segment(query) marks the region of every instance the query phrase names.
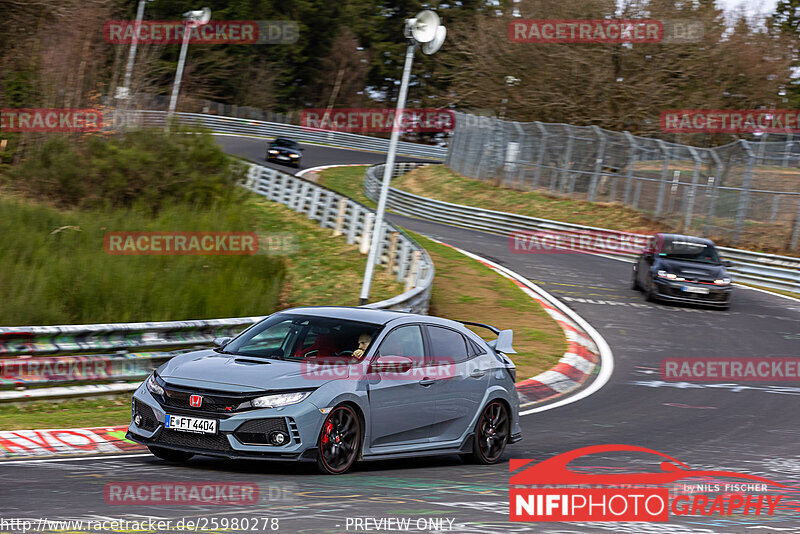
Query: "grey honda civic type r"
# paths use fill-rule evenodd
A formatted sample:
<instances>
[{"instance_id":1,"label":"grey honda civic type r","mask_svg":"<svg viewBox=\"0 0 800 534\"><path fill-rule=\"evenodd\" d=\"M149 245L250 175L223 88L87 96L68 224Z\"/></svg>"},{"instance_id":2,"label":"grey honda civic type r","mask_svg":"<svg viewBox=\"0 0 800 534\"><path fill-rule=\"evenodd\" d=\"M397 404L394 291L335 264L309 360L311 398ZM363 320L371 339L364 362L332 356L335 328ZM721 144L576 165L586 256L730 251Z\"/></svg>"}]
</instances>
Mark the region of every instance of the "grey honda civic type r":
<instances>
[{"instance_id":1,"label":"grey honda civic type r","mask_svg":"<svg viewBox=\"0 0 800 534\"><path fill-rule=\"evenodd\" d=\"M395 311L342 307L305 307L280 311L253 325L234 338L217 338L214 348L179 354L160 367L135 391L132 401L132 420L126 437L147 446L156 457L175 462L186 461L195 454L229 458L315 462L322 473L339 474L348 471L356 461L458 453L466 460L488 465L500 461L506 445L522 439L519 417L519 402L515 387L516 369L506 354L513 354L512 332L485 325ZM464 325L487 328L496 338L488 342Z\"/></svg>"}]
</instances>

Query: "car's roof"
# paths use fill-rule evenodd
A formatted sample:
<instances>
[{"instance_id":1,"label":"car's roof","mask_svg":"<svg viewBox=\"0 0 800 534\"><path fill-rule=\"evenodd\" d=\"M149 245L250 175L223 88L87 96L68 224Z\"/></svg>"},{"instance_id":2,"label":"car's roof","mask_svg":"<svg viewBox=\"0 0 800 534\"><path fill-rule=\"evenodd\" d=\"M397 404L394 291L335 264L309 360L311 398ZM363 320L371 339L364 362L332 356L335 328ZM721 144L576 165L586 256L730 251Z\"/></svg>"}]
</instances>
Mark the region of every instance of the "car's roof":
<instances>
[{"instance_id":1,"label":"car's roof","mask_svg":"<svg viewBox=\"0 0 800 534\"><path fill-rule=\"evenodd\" d=\"M279 142L277 141L289 142L297 144L299 144L297 141L289 138L284 138L280 137L275 139L271 142Z\"/></svg>"},{"instance_id":2,"label":"car's roof","mask_svg":"<svg viewBox=\"0 0 800 534\"><path fill-rule=\"evenodd\" d=\"M350 320L383 325L398 319L410 322L421 321L436 324L440 324L460 328L464 328L462 324L452 320L431 316L393 310L375 309L360 307L330 306L310 306L282 310L278 313L284 313Z\"/></svg>"},{"instance_id":3,"label":"car's roof","mask_svg":"<svg viewBox=\"0 0 800 534\"><path fill-rule=\"evenodd\" d=\"M709 239L700 237L681 234L667 233L661 233L655 235L662 235L664 242L684 241L690 243L694 243L707 245L714 246L714 242Z\"/></svg>"}]
</instances>

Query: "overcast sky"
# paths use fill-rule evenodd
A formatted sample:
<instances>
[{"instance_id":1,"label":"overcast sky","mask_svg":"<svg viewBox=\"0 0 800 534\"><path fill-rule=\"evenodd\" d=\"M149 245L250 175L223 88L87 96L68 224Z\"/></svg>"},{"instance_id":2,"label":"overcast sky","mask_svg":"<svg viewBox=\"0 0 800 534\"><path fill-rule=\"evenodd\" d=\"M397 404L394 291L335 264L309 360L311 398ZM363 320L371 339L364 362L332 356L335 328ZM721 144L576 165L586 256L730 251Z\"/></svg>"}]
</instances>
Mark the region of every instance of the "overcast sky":
<instances>
[{"instance_id":1,"label":"overcast sky","mask_svg":"<svg viewBox=\"0 0 800 534\"><path fill-rule=\"evenodd\" d=\"M747 12L751 15L763 15L771 13L774 10L778 0L717 0L718 5L720 5L729 13L737 11L739 7L744 7Z\"/></svg>"}]
</instances>

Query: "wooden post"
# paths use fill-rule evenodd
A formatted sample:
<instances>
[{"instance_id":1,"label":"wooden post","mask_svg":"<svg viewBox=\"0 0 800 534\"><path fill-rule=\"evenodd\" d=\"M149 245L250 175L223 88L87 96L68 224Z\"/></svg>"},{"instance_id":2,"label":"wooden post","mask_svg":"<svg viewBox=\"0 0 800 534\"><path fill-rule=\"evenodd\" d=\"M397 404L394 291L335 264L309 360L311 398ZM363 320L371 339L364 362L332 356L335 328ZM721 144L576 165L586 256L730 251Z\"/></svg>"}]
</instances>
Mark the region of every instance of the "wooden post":
<instances>
[{"instance_id":1,"label":"wooden post","mask_svg":"<svg viewBox=\"0 0 800 534\"><path fill-rule=\"evenodd\" d=\"M359 250L361 254L367 254L369 251L372 234L372 228L374 221L375 213L369 211L366 215L360 240L360 245Z\"/></svg>"}]
</instances>

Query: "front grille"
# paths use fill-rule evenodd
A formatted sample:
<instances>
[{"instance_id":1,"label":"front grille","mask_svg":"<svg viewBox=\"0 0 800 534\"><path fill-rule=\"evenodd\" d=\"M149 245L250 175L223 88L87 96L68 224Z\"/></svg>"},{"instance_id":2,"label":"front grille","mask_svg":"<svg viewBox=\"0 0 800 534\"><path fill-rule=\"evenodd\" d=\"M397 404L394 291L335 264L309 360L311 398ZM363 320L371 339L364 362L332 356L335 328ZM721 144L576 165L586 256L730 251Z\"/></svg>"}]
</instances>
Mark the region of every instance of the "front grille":
<instances>
[{"instance_id":1,"label":"front grille","mask_svg":"<svg viewBox=\"0 0 800 534\"><path fill-rule=\"evenodd\" d=\"M258 445L270 444L268 438L270 433L276 431L280 431L288 434L287 426L284 418L266 418L264 419L254 419L245 422L235 430L234 435L238 440L245 444L260 444Z\"/></svg>"},{"instance_id":2,"label":"front grille","mask_svg":"<svg viewBox=\"0 0 800 534\"><path fill-rule=\"evenodd\" d=\"M259 395L246 394L236 394L216 391L187 389L177 387L167 384L164 388L165 392L162 404L167 407L177 408L193 414L223 414L236 412L238 407ZM196 408L190 406L189 399L190 395L198 395L202 396L202 403L200 407ZM249 403L246 408L250 408Z\"/></svg>"},{"instance_id":3,"label":"front grille","mask_svg":"<svg viewBox=\"0 0 800 534\"><path fill-rule=\"evenodd\" d=\"M167 445L172 445L196 449L215 451L232 451L229 442L225 435L221 434L212 435L210 434L198 434L174 431L165 428L158 437L158 442Z\"/></svg>"},{"instance_id":4,"label":"front grille","mask_svg":"<svg viewBox=\"0 0 800 534\"><path fill-rule=\"evenodd\" d=\"M134 409L142 418L141 423L137 426L143 430L152 431L156 429L159 423L152 408L138 399L134 399Z\"/></svg>"},{"instance_id":5,"label":"front grille","mask_svg":"<svg viewBox=\"0 0 800 534\"><path fill-rule=\"evenodd\" d=\"M710 289L710 294L703 294L689 293L681 290L680 287L666 286L662 286L661 293L667 296L672 296L680 298L686 298L700 301L721 302L725 301L727 296L725 292L713 289Z\"/></svg>"}]
</instances>

